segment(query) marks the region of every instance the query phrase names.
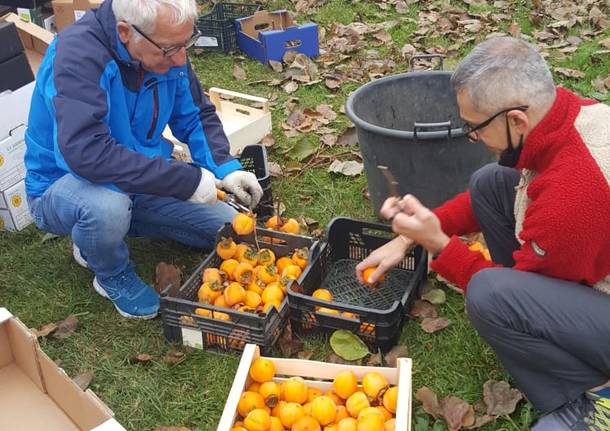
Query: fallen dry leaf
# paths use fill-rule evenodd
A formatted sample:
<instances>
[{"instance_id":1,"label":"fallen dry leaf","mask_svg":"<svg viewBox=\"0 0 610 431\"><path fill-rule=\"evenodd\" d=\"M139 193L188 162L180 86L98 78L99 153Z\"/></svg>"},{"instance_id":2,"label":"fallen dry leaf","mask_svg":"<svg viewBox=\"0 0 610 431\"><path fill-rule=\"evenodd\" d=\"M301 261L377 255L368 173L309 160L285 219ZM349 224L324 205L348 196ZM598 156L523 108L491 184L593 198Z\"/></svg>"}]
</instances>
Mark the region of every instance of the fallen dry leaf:
<instances>
[{"instance_id":1,"label":"fallen dry leaf","mask_svg":"<svg viewBox=\"0 0 610 431\"><path fill-rule=\"evenodd\" d=\"M94 376L94 372L92 370L88 370L79 374L72 379L84 392L88 388Z\"/></svg>"},{"instance_id":2,"label":"fallen dry leaf","mask_svg":"<svg viewBox=\"0 0 610 431\"><path fill-rule=\"evenodd\" d=\"M337 145L342 146L350 146L358 144L358 139L357 132L355 127L349 127L340 134L337 141Z\"/></svg>"},{"instance_id":3,"label":"fallen dry leaf","mask_svg":"<svg viewBox=\"0 0 610 431\"><path fill-rule=\"evenodd\" d=\"M232 74L235 79L240 80L245 80L247 79L245 70L239 66L234 64Z\"/></svg>"},{"instance_id":4,"label":"fallen dry leaf","mask_svg":"<svg viewBox=\"0 0 610 431\"><path fill-rule=\"evenodd\" d=\"M283 88L285 92L290 93L291 93L295 92L298 88L298 84L294 81L290 81L286 83L281 87Z\"/></svg>"},{"instance_id":5,"label":"fallen dry leaf","mask_svg":"<svg viewBox=\"0 0 610 431\"><path fill-rule=\"evenodd\" d=\"M396 345L389 351L384 355L384 359L387 367L391 367L393 368L397 367L397 358L408 358L408 349L406 345Z\"/></svg>"},{"instance_id":6,"label":"fallen dry leaf","mask_svg":"<svg viewBox=\"0 0 610 431\"><path fill-rule=\"evenodd\" d=\"M154 358L149 354L147 354L143 353L145 354L140 354L133 356L129 358L129 363L134 364L143 363L145 364L150 362Z\"/></svg>"},{"instance_id":7,"label":"fallen dry leaf","mask_svg":"<svg viewBox=\"0 0 610 431\"><path fill-rule=\"evenodd\" d=\"M168 289L179 289L181 285L181 272L176 266L162 262L157 264L155 271L155 281L154 285L156 292L161 293Z\"/></svg>"},{"instance_id":8,"label":"fallen dry leaf","mask_svg":"<svg viewBox=\"0 0 610 431\"><path fill-rule=\"evenodd\" d=\"M275 143L275 141L272 135L270 134L266 134L261 141L261 144L266 147L270 147L274 145Z\"/></svg>"},{"instance_id":9,"label":"fallen dry leaf","mask_svg":"<svg viewBox=\"0 0 610 431\"><path fill-rule=\"evenodd\" d=\"M268 164L269 170L269 174L274 177L278 177L283 175L283 171L280 165L276 162L270 161Z\"/></svg>"},{"instance_id":10,"label":"fallen dry leaf","mask_svg":"<svg viewBox=\"0 0 610 431\"><path fill-rule=\"evenodd\" d=\"M282 353L286 357L291 357L301 351L303 350L304 344L301 340L294 335L290 325L287 325L284 330L279 339L278 344Z\"/></svg>"},{"instance_id":11,"label":"fallen dry leaf","mask_svg":"<svg viewBox=\"0 0 610 431\"><path fill-rule=\"evenodd\" d=\"M425 411L436 419L438 419L441 415L441 410L439 402L436 393L427 387L424 386L416 391L415 398L421 402Z\"/></svg>"},{"instance_id":12,"label":"fallen dry leaf","mask_svg":"<svg viewBox=\"0 0 610 431\"><path fill-rule=\"evenodd\" d=\"M316 107L316 111L321 114L326 119L330 121L334 121L337 117L337 115L329 104L321 104Z\"/></svg>"},{"instance_id":13,"label":"fallen dry leaf","mask_svg":"<svg viewBox=\"0 0 610 431\"><path fill-rule=\"evenodd\" d=\"M401 48L401 55L403 59L409 59L411 56L415 54L417 50L416 49L412 44L408 43Z\"/></svg>"},{"instance_id":14,"label":"fallen dry leaf","mask_svg":"<svg viewBox=\"0 0 610 431\"><path fill-rule=\"evenodd\" d=\"M321 143L326 146L330 147L334 146L337 142L337 136L330 134L326 134L321 137Z\"/></svg>"},{"instance_id":15,"label":"fallen dry leaf","mask_svg":"<svg viewBox=\"0 0 610 431\"><path fill-rule=\"evenodd\" d=\"M76 330L78 328L79 322L77 316L71 315L63 321L58 323L58 327L53 333L53 338L60 339L65 339L71 336Z\"/></svg>"},{"instance_id":16,"label":"fallen dry leaf","mask_svg":"<svg viewBox=\"0 0 610 431\"><path fill-rule=\"evenodd\" d=\"M434 318L438 317L438 313L434 305L427 301L419 300L415 300L409 312L410 315L414 317L425 318Z\"/></svg>"},{"instance_id":17,"label":"fallen dry leaf","mask_svg":"<svg viewBox=\"0 0 610 431\"><path fill-rule=\"evenodd\" d=\"M430 333L434 333L439 331L449 326L451 322L448 318L439 317L441 318L424 318L421 323L421 327L425 332Z\"/></svg>"},{"instance_id":18,"label":"fallen dry leaf","mask_svg":"<svg viewBox=\"0 0 610 431\"><path fill-rule=\"evenodd\" d=\"M475 421L475 416L473 408L469 403L455 396L449 395L442 399L440 403L441 414L447 425L449 431L456 431L464 427L472 426Z\"/></svg>"},{"instance_id":19,"label":"fallen dry leaf","mask_svg":"<svg viewBox=\"0 0 610 431\"><path fill-rule=\"evenodd\" d=\"M301 351L297 353L296 358L300 360L309 360L313 356L313 352L307 351Z\"/></svg>"},{"instance_id":20,"label":"fallen dry leaf","mask_svg":"<svg viewBox=\"0 0 610 431\"><path fill-rule=\"evenodd\" d=\"M282 63L278 61L270 60L269 63L270 67L276 72L281 73L283 70L283 65Z\"/></svg>"},{"instance_id":21,"label":"fallen dry leaf","mask_svg":"<svg viewBox=\"0 0 610 431\"><path fill-rule=\"evenodd\" d=\"M166 354L163 359L163 362L169 365L177 365L185 361L186 357L185 353L179 351L173 350L172 350Z\"/></svg>"},{"instance_id":22,"label":"fallen dry leaf","mask_svg":"<svg viewBox=\"0 0 610 431\"><path fill-rule=\"evenodd\" d=\"M347 176L356 176L360 175L363 171L364 167L363 163L355 161L344 161L334 160L328 168L328 172L336 173L341 174Z\"/></svg>"},{"instance_id":23,"label":"fallen dry leaf","mask_svg":"<svg viewBox=\"0 0 610 431\"><path fill-rule=\"evenodd\" d=\"M572 78L582 78L586 76L584 72L578 70L567 68L557 67L556 69L555 67L555 72L564 76Z\"/></svg>"},{"instance_id":24,"label":"fallen dry leaf","mask_svg":"<svg viewBox=\"0 0 610 431\"><path fill-rule=\"evenodd\" d=\"M515 411L517 403L524 397L519 390L511 387L506 381L499 381L489 380L485 382L483 387L484 401L487 407L487 414L493 416L500 416L512 414Z\"/></svg>"},{"instance_id":25,"label":"fallen dry leaf","mask_svg":"<svg viewBox=\"0 0 610 431\"><path fill-rule=\"evenodd\" d=\"M54 323L49 323L38 329L33 329L33 333L39 338L42 337L46 337L53 333L53 332L57 330L58 326Z\"/></svg>"},{"instance_id":26,"label":"fallen dry leaf","mask_svg":"<svg viewBox=\"0 0 610 431\"><path fill-rule=\"evenodd\" d=\"M600 45L607 49L610 49L610 37L604 39L599 42Z\"/></svg>"}]
</instances>

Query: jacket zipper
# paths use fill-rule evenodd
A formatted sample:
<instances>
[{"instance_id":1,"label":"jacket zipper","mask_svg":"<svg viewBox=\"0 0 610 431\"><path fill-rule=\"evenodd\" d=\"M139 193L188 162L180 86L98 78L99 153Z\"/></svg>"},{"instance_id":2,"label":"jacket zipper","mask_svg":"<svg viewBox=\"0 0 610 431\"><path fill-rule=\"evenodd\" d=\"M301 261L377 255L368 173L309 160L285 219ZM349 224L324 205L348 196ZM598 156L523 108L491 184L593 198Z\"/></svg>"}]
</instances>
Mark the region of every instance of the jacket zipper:
<instances>
[{"instance_id":1,"label":"jacket zipper","mask_svg":"<svg viewBox=\"0 0 610 431\"><path fill-rule=\"evenodd\" d=\"M152 139L154 131L156 130L158 119L159 112L158 99L158 88L156 84L153 89L153 116L151 125L147 135L148 140Z\"/></svg>"}]
</instances>

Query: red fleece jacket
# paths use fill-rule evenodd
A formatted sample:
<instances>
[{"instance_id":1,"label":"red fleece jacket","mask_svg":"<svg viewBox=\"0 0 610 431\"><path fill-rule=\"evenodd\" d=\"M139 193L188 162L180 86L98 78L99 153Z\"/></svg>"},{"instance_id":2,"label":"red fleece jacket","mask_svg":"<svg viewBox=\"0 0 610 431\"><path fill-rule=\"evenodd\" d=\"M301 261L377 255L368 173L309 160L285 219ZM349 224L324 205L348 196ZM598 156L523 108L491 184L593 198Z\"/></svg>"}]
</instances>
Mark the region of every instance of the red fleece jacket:
<instances>
[{"instance_id":1,"label":"red fleece jacket","mask_svg":"<svg viewBox=\"0 0 610 431\"><path fill-rule=\"evenodd\" d=\"M536 175L527 188L528 202L522 228L518 234L523 246L512 255L515 261L514 269L538 273L556 278L584 283L591 286L610 274L610 193L609 180L610 164L608 148L610 144L610 110L601 112L597 109L592 115L588 107L593 101L581 99L566 89L558 88L556 100L550 111L527 137L517 168L533 171ZM465 291L472 276L481 269L500 266L484 259L481 253L471 251L457 236L479 230L470 202L469 192L464 192L433 211L441 221L443 231L452 238L449 243L431 265L433 270Z\"/></svg>"}]
</instances>

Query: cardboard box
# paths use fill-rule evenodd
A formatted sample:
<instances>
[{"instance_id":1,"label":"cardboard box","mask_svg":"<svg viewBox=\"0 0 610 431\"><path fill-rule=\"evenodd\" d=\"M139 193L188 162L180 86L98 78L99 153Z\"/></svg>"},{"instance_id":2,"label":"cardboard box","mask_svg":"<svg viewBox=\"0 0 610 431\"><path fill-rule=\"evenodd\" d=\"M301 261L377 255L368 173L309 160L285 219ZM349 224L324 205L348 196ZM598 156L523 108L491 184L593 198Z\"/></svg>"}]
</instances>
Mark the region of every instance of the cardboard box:
<instances>
[{"instance_id":1,"label":"cardboard box","mask_svg":"<svg viewBox=\"0 0 610 431\"><path fill-rule=\"evenodd\" d=\"M12 231L18 231L22 230L33 222L28 206L24 180L16 184L8 188L4 191L0 191L0 217L2 220L0 228Z\"/></svg>"},{"instance_id":2,"label":"cardboard box","mask_svg":"<svg viewBox=\"0 0 610 431\"><path fill-rule=\"evenodd\" d=\"M395 427L395 431L411 431L412 401L412 360L408 358L398 358L396 368L343 365L306 360L292 359L269 358L274 363L276 376L283 376L274 378L274 381L281 382L286 380L290 377L297 376L302 377L307 385L318 388L325 392L332 388L332 381L339 372L349 370L355 374L359 382L366 373L373 371L380 373L387 379L390 384L398 386L398 397ZM247 344L242 355L237 372L218 426L217 431L230 431L237 418L237 408L241 395L253 381L249 375L249 370L252 362L260 356L259 347L253 344Z\"/></svg>"},{"instance_id":3,"label":"cardboard box","mask_svg":"<svg viewBox=\"0 0 610 431\"><path fill-rule=\"evenodd\" d=\"M15 431L31 431L35 430L56 431L126 431L114 418L113 413L91 390L83 391L41 350L36 338L28 328L4 308L0 308L0 389L0 429Z\"/></svg>"},{"instance_id":4,"label":"cardboard box","mask_svg":"<svg viewBox=\"0 0 610 431\"><path fill-rule=\"evenodd\" d=\"M0 191L5 190L24 179L25 175L24 157L26 149L24 138L25 127L23 125L12 131L8 137L0 141Z\"/></svg>"},{"instance_id":5,"label":"cardboard box","mask_svg":"<svg viewBox=\"0 0 610 431\"><path fill-rule=\"evenodd\" d=\"M34 81L29 84L14 91L7 91L0 94L0 124L0 141L11 135L11 131L27 123L33 91L36 84Z\"/></svg>"},{"instance_id":6,"label":"cardboard box","mask_svg":"<svg viewBox=\"0 0 610 431\"><path fill-rule=\"evenodd\" d=\"M53 0L52 3L53 10L56 17L57 32L62 30L79 19L90 9L99 7L103 2L103 0Z\"/></svg>"},{"instance_id":7,"label":"cardboard box","mask_svg":"<svg viewBox=\"0 0 610 431\"><path fill-rule=\"evenodd\" d=\"M14 23L17 28L20 38L24 46L29 63L35 75L36 74L46 50L52 41L54 37L52 33L39 26L32 23L23 22L16 14L10 13L0 18L4 21Z\"/></svg>"},{"instance_id":8,"label":"cardboard box","mask_svg":"<svg viewBox=\"0 0 610 431\"><path fill-rule=\"evenodd\" d=\"M271 60L282 61L284 54L288 51L296 51L311 57L319 56L318 26L314 23L308 23L301 25L296 25L288 11L284 10L271 12L263 10L255 12L251 17L240 18L236 19L237 33L237 41L239 48L249 56L258 60L265 65Z\"/></svg>"}]
</instances>

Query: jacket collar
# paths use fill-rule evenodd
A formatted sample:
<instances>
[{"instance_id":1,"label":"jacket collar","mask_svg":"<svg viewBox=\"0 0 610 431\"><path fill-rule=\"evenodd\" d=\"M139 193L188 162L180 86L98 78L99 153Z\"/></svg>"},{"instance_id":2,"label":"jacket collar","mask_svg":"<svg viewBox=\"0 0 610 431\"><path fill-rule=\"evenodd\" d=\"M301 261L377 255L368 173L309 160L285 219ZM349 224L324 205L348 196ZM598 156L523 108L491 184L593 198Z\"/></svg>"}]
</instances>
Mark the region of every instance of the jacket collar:
<instances>
[{"instance_id":1,"label":"jacket collar","mask_svg":"<svg viewBox=\"0 0 610 431\"><path fill-rule=\"evenodd\" d=\"M525 141L522 153L516 168L521 169L530 169L539 172L550 164L556 154L560 152L563 147L569 143L567 137L573 126L583 104L583 100L573 93L559 86L556 90L556 98L550 110L534 128L530 133Z\"/></svg>"}]
</instances>

